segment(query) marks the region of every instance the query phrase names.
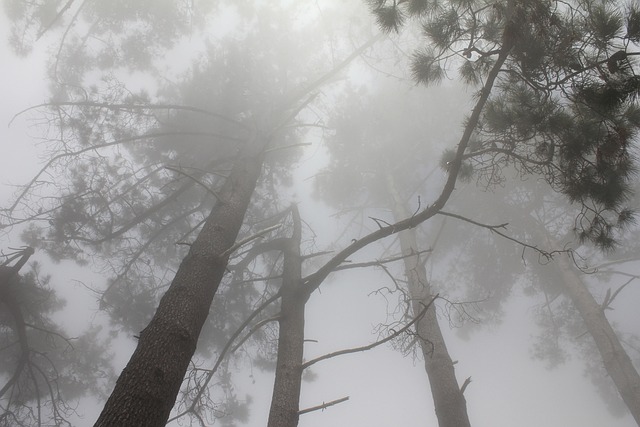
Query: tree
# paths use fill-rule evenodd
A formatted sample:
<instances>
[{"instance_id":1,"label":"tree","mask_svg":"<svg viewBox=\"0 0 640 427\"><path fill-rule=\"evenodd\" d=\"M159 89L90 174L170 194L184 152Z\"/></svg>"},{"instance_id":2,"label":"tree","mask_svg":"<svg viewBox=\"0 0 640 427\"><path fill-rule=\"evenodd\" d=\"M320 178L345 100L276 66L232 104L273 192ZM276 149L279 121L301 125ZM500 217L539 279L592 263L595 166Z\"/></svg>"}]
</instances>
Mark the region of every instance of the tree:
<instances>
[{"instance_id":1,"label":"tree","mask_svg":"<svg viewBox=\"0 0 640 427\"><path fill-rule=\"evenodd\" d=\"M529 2L525 5L510 0L488 6L475 2L449 2L438 4L427 1L412 1L389 4L384 0L371 2L381 27L389 31L399 28L408 15L421 21L429 43L414 54L412 69L415 80L428 84L440 80L457 64L459 75L469 83L477 83L494 65L501 53L507 52L493 96L474 130L474 141L465 157L490 182L500 182L500 169L514 162L522 172L541 174L555 189L583 207L576 227L582 239L589 240L606 249L615 245L614 232L629 224L631 213L624 205L633 171L633 165L627 147L638 129L637 112L634 96L638 88L630 58L636 54L632 50L638 38L638 12L632 7L623 14L615 8L615 2Z\"/></svg>"},{"instance_id":2,"label":"tree","mask_svg":"<svg viewBox=\"0 0 640 427\"><path fill-rule=\"evenodd\" d=\"M551 368L561 364L577 350L589 367L587 371L609 408L625 406L618 398L627 393L626 401L634 402L629 390L637 374L630 357L635 350L632 345L624 345L624 338L607 315L623 294L629 279L625 279L623 284L606 283L611 274L598 269L597 265L606 265L634 259L636 227L628 230L620 239L621 246L616 253L603 253L587 244L578 244L573 232L574 220L579 211L539 182L532 180L523 181L513 178L489 194L478 194L473 187L460 189L460 197L447 208L456 221L471 217L475 223L465 226L449 227L443 232L441 250L437 255L433 268L441 272L437 280L464 284L457 292L459 298L480 300L489 297L492 301L487 308L496 314L496 306L510 294L522 291L533 298L537 322L544 329L532 347L532 356L546 360ZM549 257L540 254L535 248L548 246L566 249ZM491 223L500 225L499 229L489 228L494 237L490 238L486 227L473 231L481 223ZM530 245L518 251L517 244L504 238L506 232L510 238ZM620 383L620 373L628 369L624 382ZM618 392L614 383L622 384ZM518 171L511 171L511 176L517 176Z\"/></svg>"},{"instance_id":3,"label":"tree","mask_svg":"<svg viewBox=\"0 0 640 427\"><path fill-rule=\"evenodd\" d=\"M144 289L157 283L158 276L167 273L166 263L178 271L151 324L141 332L138 348L98 424L160 425L168 417L230 256L257 229L248 229L238 238L255 186L277 182L280 156L269 164L270 157L297 145L299 135L293 129L320 86L334 76L363 49L359 49L324 75L313 75L311 63L321 60L305 45L296 45L307 33L296 27L295 36L284 34L290 23L265 6L238 26L246 31L241 41L211 44L200 66L183 73L186 84L164 85L157 80L141 89L126 88L118 78L120 53L128 54L146 46L146 37L162 25L164 13L176 5L170 2L158 7L147 5L133 16L137 4L123 9L94 5L86 10L83 2L72 19L75 26L79 16L86 16L88 25L77 25L83 35L61 49L53 67L54 80L61 83L52 102L54 125L61 150L51 163L72 158L76 163L61 163L70 180L52 206L23 205L27 214L19 218L17 207L29 191L17 196L17 204L4 212L9 224L36 219L50 220L51 230L29 229L27 238L44 243L57 256L82 258L84 250L118 262L112 292L121 289L126 275L132 288ZM355 239L320 268L300 281L298 296L313 292L349 255L378 240L412 228L440 213L453 193L459 173L481 155L520 155L501 146L494 150L489 138L499 127L486 128L493 96L519 92L518 80L510 81L505 68L532 81L536 74L521 66L533 54L527 37L551 31L554 11L537 2L526 5L508 1L505 7L475 9L473 4L456 2L429 16L440 19L449 7L456 8L483 26L485 40L480 43L472 30L470 49L482 59L474 62L482 88L454 152L444 162L447 172L429 205L392 224L379 221L379 229ZM606 245L611 236L600 227L610 211L629 216L621 208L602 197L602 192L592 194L580 188L579 196L604 207L585 211L585 236ZM171 31L158 55L131 55L133 67L152 77L172 59L165 49L184 40ZM595 65L587 63L579 73L554 80L559 86L596 81ZM591 163L558 158L576 169L561 189L570 195L576 177L583 169L592 174ZM421 2L399 2L387 9L379 2L376 11L380 17L401 17L398 7L409 5L414 13ZM282 67L279 60L291 46L302 53L295 63L300 69ZM427 54L416 56L416 78L434 70ZM520 145L537 165L541 162L534 139ZM602 131L585 151L597 158L593 150L613 133ZM626 83L613 89L621 101L627 101ZM253 201L257 211L274 201L274 197ZM568 121L584 117L577 107L564 116ZM585 83L577 94L601 94L602 84L590 92ZM137 24L153 16L154 25L129 25L120 13ZM566 137L558 124L547 133L554 138ZM266 36L275 33L278 42L253 45L244 41L274 40ZM607 56L605 63L618 72L620 60ZM623 189L615 193L619 199L625 194L624 179L610 181ZM47 192L36 178L26 189ZM177 249L166 250L166 242L181 242ZM107 40L93 50L88 40ZM560 96L557 104L582 100ZM624 173L627 162L623 161L612 170ZM536 111L549 106L544 99L534 106ZM108 155L94 156L97 150L112 148ZM104 80L93 79L88 70L98 73ZM613 113L617 114L624 103L616 103ZM601 180L603 171L596 170L595 180ZM66 14L65 6L53 18ZM104 298L106 305L120 300ZM533 67L539 71L546 59ZM251 31L257 21L260 32ZM397 19L386 22L397 27ZM141 388L149 385L151 395Z\"/></svg>"},{"instance_id":4,"label":"tree","mask_svg":"<svg viewBox=\"0 0 640 427\"><path fill-rule=\"evenodd\" d=\"M637 38L637 11L631 7L623 14L614 10L615 2L609 1L598 5L569 3L560 8L553 2L531 2L525 6L507 0L488 7L472 2L403 1L396 3L375 0L370 3L379 24L386 31L398 30L410 18L417 20L424 28L425 44L413 54L412 69L414 79L420 83L431 84L456 71L462 80L473 85L478 84L501 51L510 50L490 100L475 130L469 150L465 155L466 166L473 169L489 184L500 183L504 178L499 172L509 164L515 165L522 174L541 174L557 190L583 206L577 228L582 239L591 240L606 249L615 243L612 233L630 223L631 212L622 206L630 192L629 180L633 170L627 147L629 140L613 142L616 138L631 138L636 130L635 80L630 59L635 53L631 51ZM447 153L444 164L448 164L453 153Z\"/></svg>"},{"instance_id":5,"label":"tree","mask_svg":"<svg viewBox=\"0 0 640 427\"><path fill-rule=\"evenodd\" d=\"M0 388L0 425L7 426L41 425L51 423L58 425L71 425L69 418L73 411L73 399L91 394L101 396L105 393L106 383L112 376L107 345L100 342L99 329L90 329L78 337L68 339L52 318L65 305L64 301L57 299L46 278L40 279L37 265L29 273L19 273L34 252L32 248L26 247L6 255L0 270L0 335L2 368L0 372L4 381Z\"/></svg>"},{"instance_id":6,"label":"tree","mask_svg":"<svg viewBox=\"0 0 640 427\"><path fill-rule=\"evenodd\" d=\"M445 75L449 64L459 63L458 74L471 83L476 82L502 58L495 92L473 129L474 139L463 159L490 185L504 180L502 169L512 164L523 174L541 174L553 188L581 207L575 223L580 240L592 242L604 250L615 247L615 233L630 225L633 213L625 205L631 191L629 182L635 169L628 148L638 130L636 97L638 84L630 58L637 53L632 50L639 38L638 11L631 6L623 15L614 8L614 2L584 3L529 2L524 4L507 0L489 7L475 2L448 2L437 6L429 2L398 2L374 1L372 6L381 26L389 31L397 30L407 15L421 20L429 45L414 55L413 70L415 80L425 83L437 81ZM630 387L623 373L638 375L620 345L617 350L620 373L611 371L612 378L620 378L618 389L640 424L640 414L637 410L639 384ZM597 304L576 288L569 291L583 315L593 318ZM613 357L603 354L605 363L613 369ZM603 316L598 315L600 327L609 324ZM445 156L445 164L458 153L451 152ZM566 286L576 282L565 277ZM603 334L602 349L608 348Z\"/></svg>"},{"instance_id":7,"label":"tree","mask_svg":"<svg viewBox=\"0 0 640 427\"><path fill-rule=\"evenodd\" d=\"M453 87L430 91L410 90L400 82L377 82L375 94L352 93L334 123L336 134L328 144L332 157L331 163L319 179L317 190L324 200L347 211L367 209L370 217L379 210L382 218L387 218L385 212L390 212L391 223L412 217L411 205L420 204L419 199L435 187L432 181L438 166L427 164L424 159L437 156L436 152L452 138L446 128L454 125L462 117L458 112L464 103L464 96ZM415 324L414 344L424 362L440 426L459 426L470 425L462 389L455 376L453 360L448 351L439 323L436 308L425 312ZM406 293L403 312L415 319L439 291L448 294L447 289L434 290L429 281L425 265L432 250L438 251L437 245L428 248L424 241L429 234L418 233L417 229L412 228L399 232L399 248L394 249L402 254L405 280L397 279L396 286ZM451 100L431 106L425 101L431 98ZM420 228L435 232L429 225ZM364 156L362 147L368 147Z\"/></svg>"},{"instance_id":8,"label":"tree","mask_svg":"<svg viewBox=\"0 0 640 427\"><path fill-rule=\"evenodd\" d=\"M154 284L159 266L168 258L159 250L144 258L149 249L162 249L166 241L181 242L190 249L174 251L186 255L149 325L139 335L138 348L118 381L97 425L160 425L166 421L196 347L196 343L230 256L237 247L236 240L267 153L296 146L298 134L292 123L315 96L314 92L338 73L371 43L365 44L329 71L312 77L308 71L310 60L297 62L305 72L295 75L292 66L283 74L279 59L293 53L291 48L300 38L285 37L281 27L289 25L266 6L262 8L260 27L280 39L278 49L255 47L270 56L258 52L246 63L246 52L268 32L248 32L242 45L212 46L200 70L196 70L186 88L175 94L174 87L146 88L134 92L117 79L119 52L132 54L127 66L152 76L157 69L153 50L145 51L145 40L174 6L152 7L142 5L95 7L81 4L66 29L77 28L84 36L65 45L66 32L51 72L58 85L53 101L40 107L51 108L54 127L62 133L60 149L16 199L14 204L4 211L7 227L46 217L50 227L31 227L24 236L28 241L44 243L46 249L57 258L72 257L82 261L88 251L120 264L108 291L130 279L129 286L140 289ZM36 191L44 191L39 177L58 166L70 179L55 181L65 186L52 205L34 207L27 198ZM158 46L165 49L181 41L181 23ZM98 36L110 43L96 55L83 41ZM141 32L125 22L139 19L153 23ZM103 75L84 89L89 71ZM278 168L278 154L270 154L272 173ZM104 295L102 300L106 305L119 300ZM93 24L88 29L79 24L80 17ZM93 156L99 149L110 152L105 156ZM22 217L15 216L21 206L27 213ZM278 24L269 28L268 15ZM185 242L193 233L198 235L193 242ZM64 7L55 19L67 11Z\"/></svg>"}]
</instances>

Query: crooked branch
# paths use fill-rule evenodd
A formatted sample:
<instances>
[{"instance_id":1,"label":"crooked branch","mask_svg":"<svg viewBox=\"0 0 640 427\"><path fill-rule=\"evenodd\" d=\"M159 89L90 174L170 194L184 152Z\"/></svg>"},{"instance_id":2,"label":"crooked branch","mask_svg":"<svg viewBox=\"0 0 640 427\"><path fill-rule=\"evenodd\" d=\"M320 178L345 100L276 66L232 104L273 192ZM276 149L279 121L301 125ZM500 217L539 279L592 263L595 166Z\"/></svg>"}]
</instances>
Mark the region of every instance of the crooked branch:
<instances>
[{"instance_id":1,"label":"crooked branch","mask_svg":"<svg viewBox=\"0 0 640 427\"><path fill-rule=\"evenodd\" d=\"M367 345L359 347L332 352L311 360L305 363L301 367L303 370L321 361L331 358L339 356L358 352L367 351L383 344L397 337L409 329L414 324L420 320L439 295L435 295L430 301L411 322L408 323L402 328L383 339Z\"/></svg>"}]
</instances>

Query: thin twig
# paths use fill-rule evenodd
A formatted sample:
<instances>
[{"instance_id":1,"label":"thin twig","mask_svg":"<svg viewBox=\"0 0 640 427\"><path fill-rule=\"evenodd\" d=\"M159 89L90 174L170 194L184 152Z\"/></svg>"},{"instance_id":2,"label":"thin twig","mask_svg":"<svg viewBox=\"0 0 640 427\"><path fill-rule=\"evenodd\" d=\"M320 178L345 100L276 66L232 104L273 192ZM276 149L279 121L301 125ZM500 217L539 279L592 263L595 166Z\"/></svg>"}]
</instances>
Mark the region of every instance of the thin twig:
<instances>
[{"instance_id":1,"label":"thin twig","mask_svg":"<svg viewBox=\"0 0 640 427\"><path fill-rule=\"evenodd\" d=\"M263 320L255 324L241 340L231 349L231 353L235 352L249 338L258 330L267 324L271 322L278 321L282 317L279 315L272 317Z\"/></svg>"},{"instance_id":2,"label":"thin twig","mask_svg":"<svg viewBox=\"0 0 640 427\"><path fill-rule=\"evenodd\" d=\"M441 211L437 213L442 216L451 217L487 229L496 234L523 247L523 249L531 249L543 256L548 261L552 259L555 254L568 252L570 250L560 250L546 251L535 246L522 241L503 233L500 229L506 229L508 224L506 223L495 225L484 224L460 215Z\"/></svg>"},{"instance_id":3,"label":"thin twig","mask_svg":"<svg viewBox=\"0 0 640 427\"><path fill-rule=\"evenodd\" d=\"M422 318L428 309L439 295L435 295L431 300L412 321L408 323L402 328L396 331L387 337L383 339L367 345L359 347L332 352L311 360L302 365L303 370L320 361L346 354L370 350L391 340L403 333Z\"/></svg>"},{"instance_id":4,"label":"thin twig","mask_svg":"<svg viewBox=\"0 0 640 427\"><path fill-rule=\"evenodd\" d=\"M341 265L335 268L334 271L344 270L348 269L369 267L374 266L381 266L388 263L404 259L405 258L418 255L425 253L429 253L433 250L429 249L411 253L404 255L400 255L393 257L385 259L359 263L353 263L346 265Z\"/></svg>"}]
</instances>

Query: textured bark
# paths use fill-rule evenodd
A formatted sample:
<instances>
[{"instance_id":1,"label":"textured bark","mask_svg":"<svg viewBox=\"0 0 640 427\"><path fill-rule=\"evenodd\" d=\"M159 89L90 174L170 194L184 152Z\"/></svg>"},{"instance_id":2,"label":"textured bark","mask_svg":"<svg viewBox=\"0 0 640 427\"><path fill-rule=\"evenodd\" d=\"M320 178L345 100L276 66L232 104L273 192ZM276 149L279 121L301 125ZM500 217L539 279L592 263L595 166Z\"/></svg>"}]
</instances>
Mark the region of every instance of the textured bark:
<instances>
[{"instance_id":1,"label":"textured bark","mask_svg":"<svg viewBox=\"0 0 640 427\"><path fill-rule=\"evenodd\" d=\"M425 363L425 367L430 385L439 427L471 427L467 411L466 401L457 381L453 362L448 352L438 321L434 305L426 311L425 315L417 322L416 329ZM419 255L419 248L416 237L415 229L407 229L399 233L402 253L406 256L404 260L405 272L407 277L413 315L417 316L431 301L433 297L432 291L427 278L424 262ZM410 215L405 206L405 202L400 197L392 177L388 175L388 187L393 199L394 206L393 211L396 220L406 218Z\"/></svg>"},{"instance_id":2,"label":"textured bark","mask_svg":"<svg viewBox=\"0 0 640 427\"><path fill-rule=\"evenodd\" d=\"M228 255L221 256L234 243L262 168L262 150L259 155L245 156L236 164L219 194L221 201L213 210L187 256L182 262L169 289L162 299L153 319L140 335L138 346L121 375L97 422L94 427L124 427L165 426L190 360L194 352L199 334L210 308L211 302L226 268ZM298 105L299 101L329 81L382 36L372 38L335 67L307 86L294 93L282 109L282 125L295 117L299 111L307 105L311 98Z\"/></svg>"},{"instance_id":3,"label":"textured bark","mask_svg":"<svg viewBox=\"0 0 640 427\"><path fill-rule=\"evenodd\" d=\"M640 376L607 319L603 309L597 302L580 278L570 260L558 257L556 262L561 271L563 280L562 287L566 292L581 316L589 333L594 340L603 361L604 366L639 427L640 425Z\"/></svg>"},{"instance_id":4,"label":"textured bark","mask_svg":"<svg viewBox=\"0 0 640 427\"><path fill-rule=\"evenodd\" d=\"M164 426L168 418L192 356L202 327L207 317L213 297L225 272L229 255L224 252L234 244L261 170L262 155L247 155L237 161L219 193L220 198L178 270L149 325L141 332L137 348L118 379L115 387L95 425L101 427L123 427Z\"/></svg>"},{"instance_id":5,"label":"textured bark","mask_svg":"<svg viewBox=\"0 0 640 427\"><path fill-rule=\"evenodd\" d=\"M305 308L309 295L301 286L301 264L302 260L300 254L301 232L300 220L296 207L293 208L294 230L293 235L285 244L283 263L283 281L281 289L281 307L279 321L279 331L277 361L273 393L268 421L268 427L294 427L298 425L299 413L299 404L302 376L303 348L304 344Z\"/></svg>"}]
</instances>

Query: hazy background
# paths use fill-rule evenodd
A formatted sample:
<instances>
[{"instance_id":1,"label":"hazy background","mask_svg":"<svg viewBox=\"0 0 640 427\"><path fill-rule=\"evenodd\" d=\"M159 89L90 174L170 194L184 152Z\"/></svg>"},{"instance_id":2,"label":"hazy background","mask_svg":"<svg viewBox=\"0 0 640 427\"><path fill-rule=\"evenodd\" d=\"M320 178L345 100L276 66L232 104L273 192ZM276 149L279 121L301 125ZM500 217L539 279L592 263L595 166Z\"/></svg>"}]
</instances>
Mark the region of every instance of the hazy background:
<instances>
[{"instance_id":1,"label":"hazy background","mask_svg":"<svg viewBox=\"0 0 640 427\"><path fill-rule=\"evenodd\" d=\"M465 394L473 427L570 427L632 427L634 423L630 416L612 417L584 373L586 367L577 356L555 369L546 369L543 361L530 359L531 337L537 332L532 317L532 308L542 303L541 297L529 297L516 290L506 306L504 319L501 324L478 329L465 341L442 321L450 353L458 361L456 372L460 382L471 375L472 381ZM436 426L436 420L422 361L403 356L386 345L368 352L345 356L318 364L312 368L316 380L303 383L301 409L349 395L350 400L325 410L301 416L300 425L305 427L334 426ZM7 46L7 21L3 14L0 18L0 91L2 98L0 107L0 139L3 149L0 158L1 197L5 204L14 192L13 184L21 184L30 179L44 160L37 140L38 130L31 128L26 116L19 116L11 126L6 126L18 111L47 100L47 86L44 69L50 50L45 41L37 45L33 53L26 58L16 58ZM387 305L383 298L370 294L385 284L385 276L376 272L357 271L337 273L312 296L308 306L307 338L319 342L306 344L307 359L335 350L367 344L378 337L371 330L386 319ZM102 278L91 271L91 265L81 268L70 262L52 263L41 255L36 254L53 278L51 285L69 302L59 317L74 335L74 329L92 323L105 322L95 299L78 281L98 287ZM303 218L311 224L318 235L330 235L341 227L336 219L329 217L331 210L311 197L313 175L324 163L327 156L315 140L295 166L295 179L291 199L299 202ZM272 372L250 371L245 367L236 373L238 396L249 392L253 397L250 426L265 425L272 385ZM640 333L637 317L638 286L634 284L623 299L619 300L610 317L627 332ZM74 420L77 426L91 426L101 408L101 402L85 402L77 410L85 417ZM126 363L133 347L131 336L116 340L122 344L122 348L114 348L114 366L118 372ZM19 246L18 234L1 235L1 247Z\"/></svg>"}]
</instances>

